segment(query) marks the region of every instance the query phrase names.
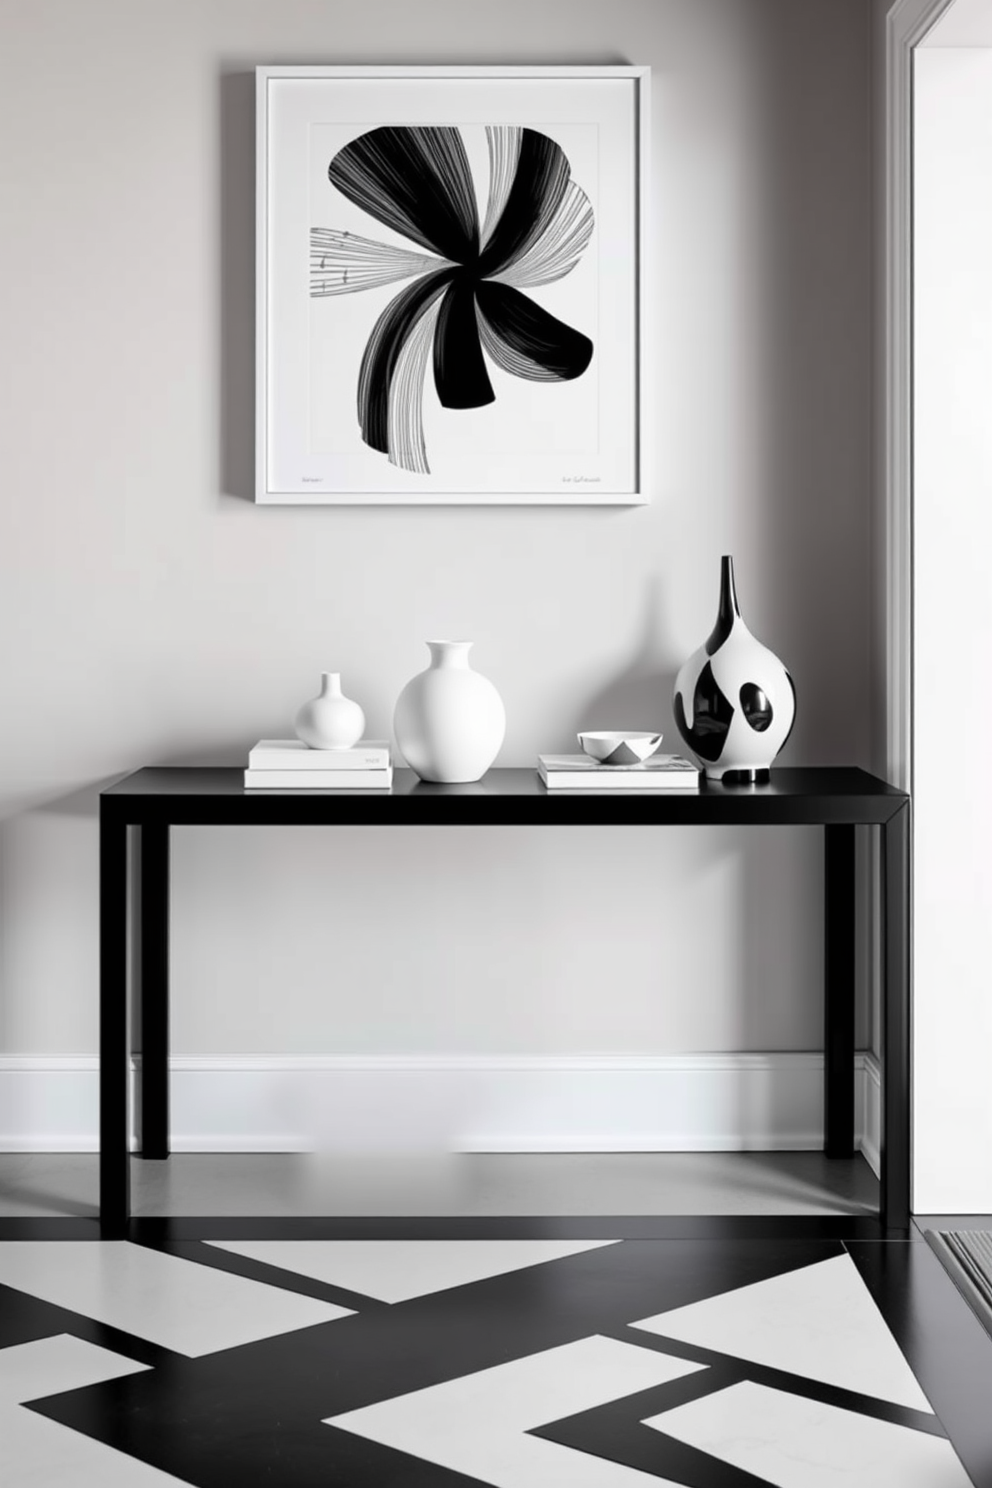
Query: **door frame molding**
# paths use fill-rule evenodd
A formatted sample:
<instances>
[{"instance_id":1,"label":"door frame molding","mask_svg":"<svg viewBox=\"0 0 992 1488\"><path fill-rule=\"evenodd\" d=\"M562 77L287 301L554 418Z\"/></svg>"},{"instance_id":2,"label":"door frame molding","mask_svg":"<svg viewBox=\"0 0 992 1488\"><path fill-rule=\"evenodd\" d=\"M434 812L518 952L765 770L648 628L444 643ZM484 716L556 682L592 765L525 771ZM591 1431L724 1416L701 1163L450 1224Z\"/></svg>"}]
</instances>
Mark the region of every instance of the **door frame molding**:
<instances>
[{"instance_id":1,"label":"door frame molding","mask_svg":"<svg viewBox=\"0 0 992 1488\"><path fill-rule=\"evenodd\" d=\"M911 791L913 774L912 735L913 711L913 167L913 53L954 0L894 0L885 14L884 101L884 329L883 488L885 573L885 736L883 754L887 780Z\"/></svg>"}]
</instances>

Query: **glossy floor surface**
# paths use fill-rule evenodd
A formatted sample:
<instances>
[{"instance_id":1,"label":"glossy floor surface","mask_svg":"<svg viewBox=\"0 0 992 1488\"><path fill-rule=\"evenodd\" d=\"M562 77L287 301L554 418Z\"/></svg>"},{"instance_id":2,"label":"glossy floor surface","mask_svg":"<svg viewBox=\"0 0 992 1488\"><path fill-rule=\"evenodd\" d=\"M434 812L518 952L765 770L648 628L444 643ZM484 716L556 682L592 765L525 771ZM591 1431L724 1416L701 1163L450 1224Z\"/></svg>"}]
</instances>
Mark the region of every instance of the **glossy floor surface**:
<instances>
[{"instance_id":1,"label":"glossy floor surface","mask_svg":"<svg viewBox=\"0 0 992 1488\"><path fill-rule=\"evenodd\" d=\"M992 1488L992 1343L923 1239L922 1227L885 1233L857 1201L820 1196L820 1213L772 1211L770 1173L810 1205L795 1172L742 1163L736 1178L765 1173L765 1205L723 1214L648 1211L629 1167L592 1167L623 1201L613 1213L510 1215L529 1165L492 1170L489 1202L503 1212L446 1214L395 1215L295 1217L279 1210L278 1191L249 1191L247 1164L237 1192L253 1201L243 1217L139 1218L128 1241L99 1241L84 1198L58 1212L52 1165L24 1158L0 1228L0 1482L7 1488L166 1488L170 1483L247 1488L460 1488L634 1488L673 1483L688 1488L833 1488ZM572 1197L581 1167L556 1160L546 1168L550 1192ZM698 1169L691 1191L708 1192ZM15 1166L3 1159L0 1186Z\"/></svg>"},{"instance_id":2,"label":"glossy floor surface","mask_svg":"<svg viewBox=\"0 0 992 1488\"><path fill-rule=\"evenodd\" d=\"M864 1159L827 1160L821 1152L733 1153L641 1154L472 1154L446 1158L324 1157L278 1154L181 1154L162 1162L132 1161L132 1212L139 1216L186 1215L573 1215L577 1214L774 1215L870 1215L878 1210L878 1182ZM0 1219L18 1216L85 1216L97 1213L98 1179L96 1154L6 1154L0 1154Z\"/></svg>"}]
</instances>

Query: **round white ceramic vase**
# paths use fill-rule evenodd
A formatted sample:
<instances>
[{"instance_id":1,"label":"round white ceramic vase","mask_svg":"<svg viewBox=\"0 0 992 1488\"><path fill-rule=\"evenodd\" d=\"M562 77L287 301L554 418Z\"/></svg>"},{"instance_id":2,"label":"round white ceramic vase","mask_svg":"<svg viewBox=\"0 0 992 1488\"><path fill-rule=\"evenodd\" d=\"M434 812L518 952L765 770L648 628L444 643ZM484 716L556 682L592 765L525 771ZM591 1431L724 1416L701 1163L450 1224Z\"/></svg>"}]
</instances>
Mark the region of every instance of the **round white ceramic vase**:
<instances>
[{"instance_id":1,"label":"round white ceramic vase","mask_svg":"<svg viewBox=\"0 0 992 1488\"><path fill-rule=\"evenodd\" d=\"M343 750L351 748L361 739L365 726L365 715L359 704L342 694L340 673L324 672L321 676L321 689L318 695L304 704L296 716L295 727L297 736L311 748L323 750Z\"/></svg>"},{"instance_id":2,"label":"round white ceramic vase","mask_svg":"<svg viewBox=\"0 0 992 1488\"><path fill-rule=\"evenodd\" d=\"M431 641L426 643L431 655L431 665L407 684L396 702L394 729L398 746L410 767L425 781L444 783L465 783L479 780L496 758L505 734L505 710L498 692L491 682L470 668L468 656L472 641Z\"/></svg>"}]
</instances>

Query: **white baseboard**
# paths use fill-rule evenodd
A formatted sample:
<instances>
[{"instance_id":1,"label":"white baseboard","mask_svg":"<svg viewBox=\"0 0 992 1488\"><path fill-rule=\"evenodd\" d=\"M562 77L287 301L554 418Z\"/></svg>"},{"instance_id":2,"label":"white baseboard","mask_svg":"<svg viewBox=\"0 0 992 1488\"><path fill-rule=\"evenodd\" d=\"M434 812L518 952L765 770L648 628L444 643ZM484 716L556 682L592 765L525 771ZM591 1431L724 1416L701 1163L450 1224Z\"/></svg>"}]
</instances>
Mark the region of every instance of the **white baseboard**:
<instances>
[{"instance_id":1,"label":"white baseboard","mask_svg":"<svg viewBox=\"0 0 992 1488\"><path fill-rule=\"evenodd\" d=\"M468 1057L172 1058L170 1069L172 1147L177 1152L271 1152L322 1149L348 1150L442 1149L481 1152L591 1152L813 1150L822 1147L823 1056L818 1053L725 1053L660 1056ZM0 1057L0 1152L81 1152L97 1150L98 1066L95 1058ZM868 1161L877 1172L880 1125L879 1064L870 1053L856 1055L856 1137ZM140 1081L140 1060L134 1060L132 1082Z\"/></svg>"},{"instance_id":2,"label":"white baseboard","mask_svg":"<svg viewBox=\"0 0 992 1488\"><path fill-rule=\"evenodd\" d=\"M881 1124L881 1068L877 1057L869 1051L857 1056L856 1093L856 1135L860 1149L876 1176L880 1176Z\"/></svg>"}]
</instances>

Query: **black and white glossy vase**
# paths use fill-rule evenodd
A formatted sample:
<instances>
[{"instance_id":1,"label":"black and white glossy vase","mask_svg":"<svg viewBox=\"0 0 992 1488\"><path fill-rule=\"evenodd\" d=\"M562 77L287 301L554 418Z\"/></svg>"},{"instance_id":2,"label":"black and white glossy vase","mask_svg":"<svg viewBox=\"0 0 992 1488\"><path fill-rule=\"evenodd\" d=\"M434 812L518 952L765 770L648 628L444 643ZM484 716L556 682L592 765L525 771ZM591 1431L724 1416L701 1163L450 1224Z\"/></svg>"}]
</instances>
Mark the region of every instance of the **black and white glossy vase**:
<instances>
[{"instance_id":1,"label":"black and white glossy vase","mask_svg":"<svg viewBox=\"0 0 992 1488\"><path fill-rule=\"evenodd\" d=\"M789 737L795 717L795 691L789 672L773 652L756 640L742 620L737 599L732 556L721 558L721 585L718 619L709 639L684 663L675 681L674 718L684 741L698 759L708 779L734 783L768 780L770 765Z\"/></svg>"}]
</instances>

